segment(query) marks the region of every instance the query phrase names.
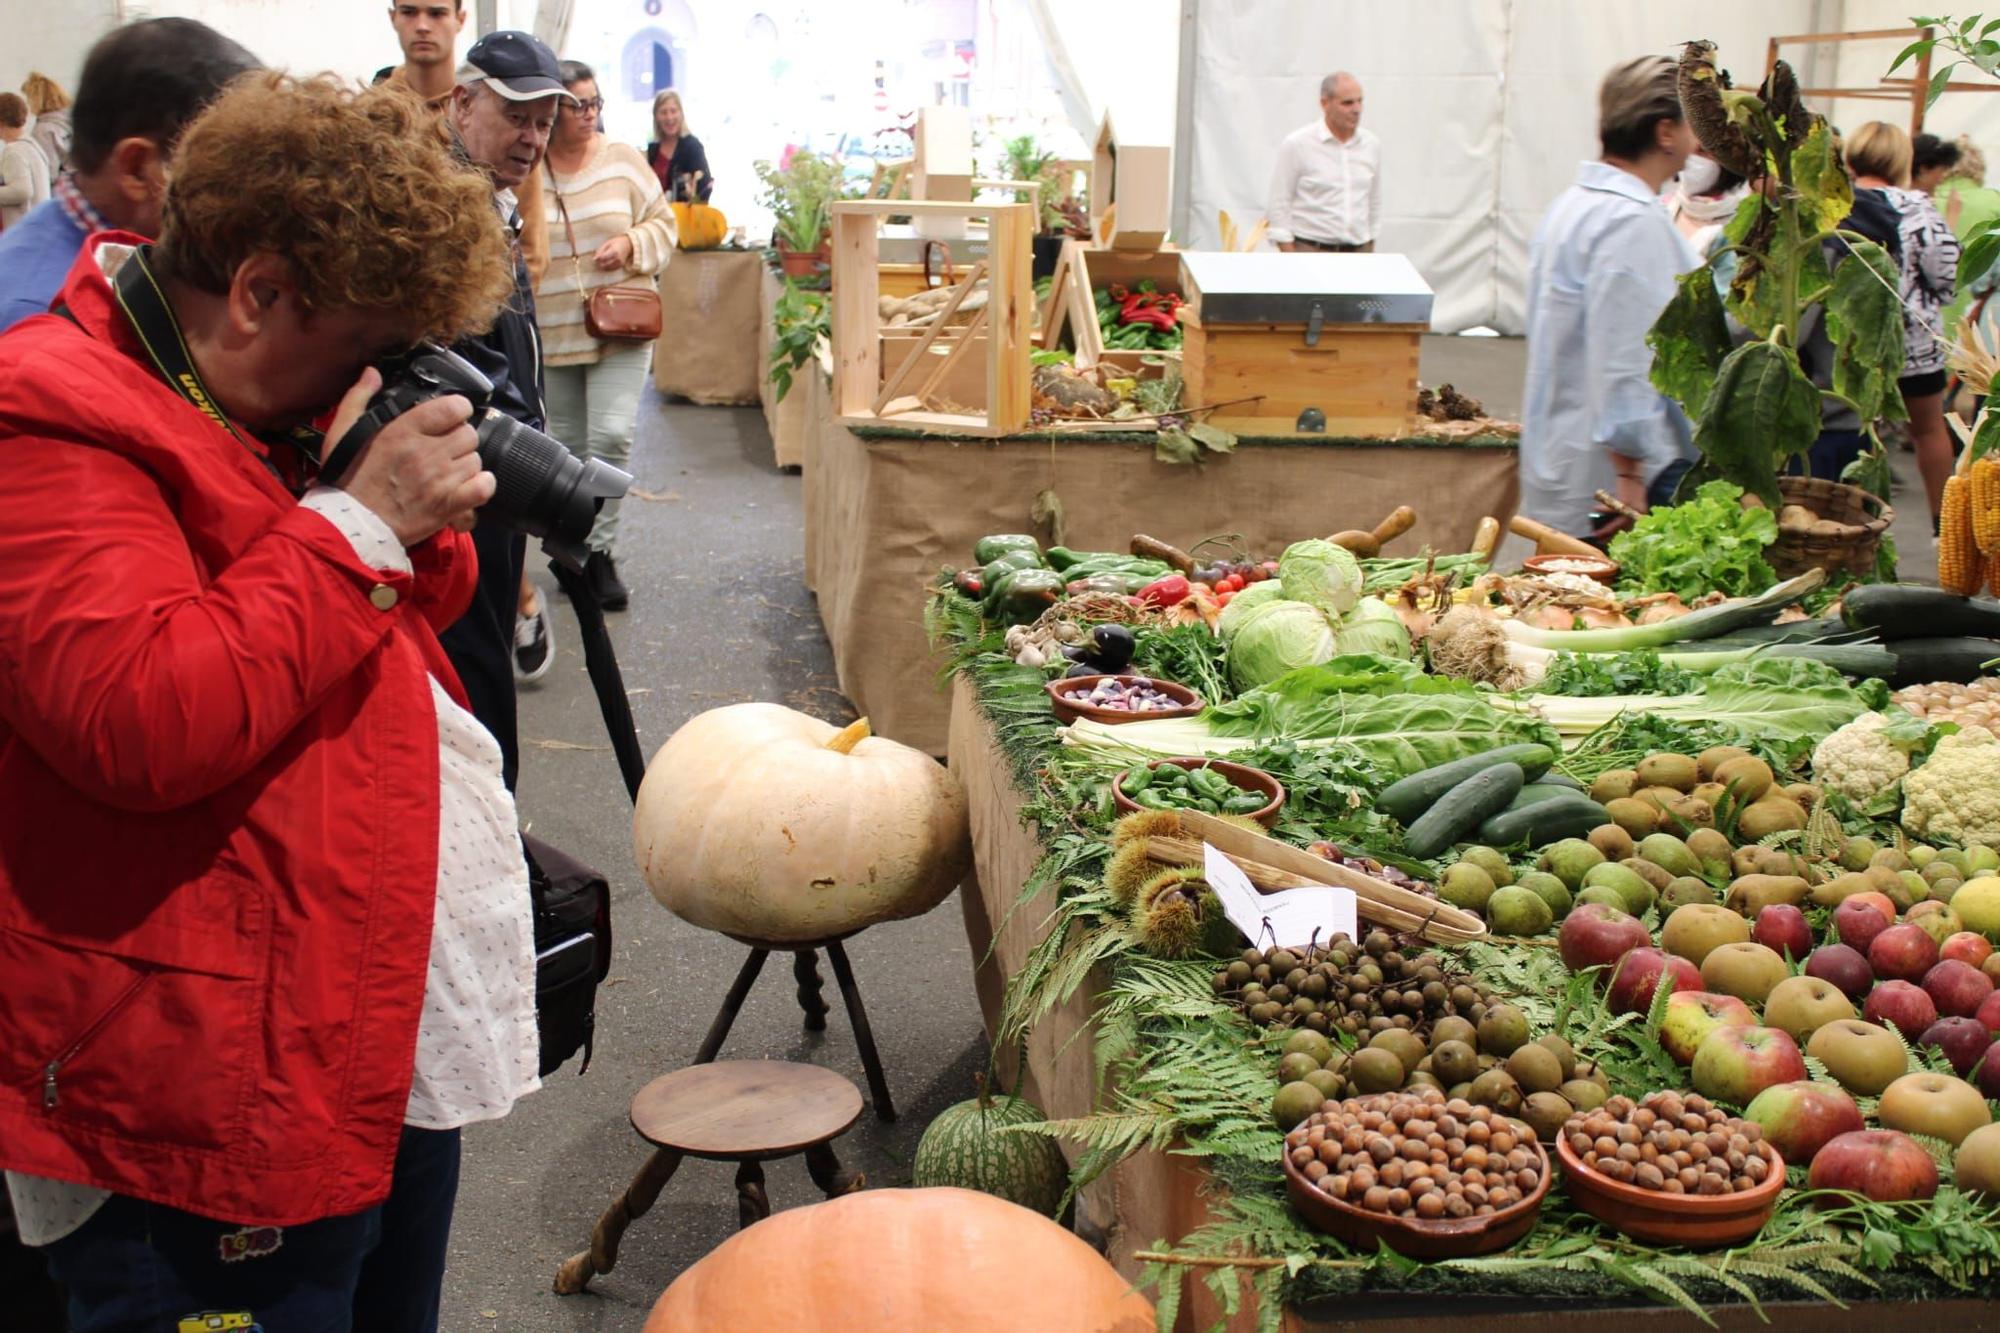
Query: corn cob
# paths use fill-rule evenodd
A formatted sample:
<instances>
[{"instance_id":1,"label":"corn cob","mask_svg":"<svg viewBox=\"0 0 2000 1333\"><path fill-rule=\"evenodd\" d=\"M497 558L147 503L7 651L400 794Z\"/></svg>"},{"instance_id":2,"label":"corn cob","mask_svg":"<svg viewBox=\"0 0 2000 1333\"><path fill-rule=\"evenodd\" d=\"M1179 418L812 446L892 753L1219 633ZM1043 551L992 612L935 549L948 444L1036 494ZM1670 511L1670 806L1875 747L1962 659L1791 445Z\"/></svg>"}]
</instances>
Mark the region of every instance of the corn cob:
<instances>
[{"instance_id":1,"label":"corn cob","mask_svg":"<svg viewBox=\"0 0 2000 1333\"><path fill-rule=\"evenodd\" d=\"M2000 552L1996 552L1985 557L1985 581L1988 592L2000 597Z\"/></svg>"},{"instance_id":2,"label":"corn cob","mask_svg":"<svg viewBox=\"0 0 2000 1333\"><path fill-rule=\"evenodd\" d=\"M1973 530L1978 549L1986 554L2000 553L2000 461L1989 457L1974 462L1968 475L1970 508Z\"/></svg>"},{"instance_id":3,"label":"corn cob","mask_svg":"<svg viewBox=\"0 0 2000 1333\"><path fill-rule=\"evenodd\" d=\"M1968 596L1978 593L1986 573L1985 563L1979 553L1973 533L1969 481L1962 476L1952 476L1946 482L1942 499L1938 564L1939 584L1945 591Z\"/></svg>"}]
</instances>

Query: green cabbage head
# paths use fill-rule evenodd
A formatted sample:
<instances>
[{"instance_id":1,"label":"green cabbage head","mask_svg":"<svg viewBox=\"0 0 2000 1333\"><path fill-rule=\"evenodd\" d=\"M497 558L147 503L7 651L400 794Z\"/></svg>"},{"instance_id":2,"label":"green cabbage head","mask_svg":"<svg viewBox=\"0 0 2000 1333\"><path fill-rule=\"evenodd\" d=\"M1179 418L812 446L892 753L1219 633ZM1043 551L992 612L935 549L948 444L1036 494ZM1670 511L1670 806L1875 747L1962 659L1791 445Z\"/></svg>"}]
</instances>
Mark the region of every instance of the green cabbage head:
<instances>
[{"instance_id":1,"label":"green cabbage head","mask_svg":"<svg viewBox=\"0 0 2000 1333\"><path fill-rule=\"evenodd\" d=\"M1339 651L1334 631L1325 616L1308 604L1288 600L1275 600L1256 605L1239 624L1227 651L1231 680L1239 691L1255 688L1298 668L1326 663Z\"/></svg>"},{"instance_id":2,"label":"green cabbage head","mask_svg":"<svg viewBox=\"0 0 2000 1333\"><path fill-rule=\"evenodd\" d=\"M1352 609L1360 599L1364 584L1364 575L1358 560L1349 550L1324 539L1313 539L1292 544L1279 560L1279 579L1287 599L1306 603L1316 608L1330 621L1336 621Z\"/></svg>"},{"instance_id":3,"label":"green cabbage head","mask_svg":"<svg viewBox=\"0 0 2000 1333\"><path fill-rule=\"evenodd\" d=\"M1376 598L1363 597L1341 621L1336 630L1342 652L1374 654L1394 659L1407 660L1413 656L1411 636L1400 618L1392 608Z\"/></svg>"},{"instance_id":4,"label":"green cabbage head","mask_svg":"<svg viewBox=\"0 0 2000 1333\"><path fill-rule=\"evenodd\" d=\"M1219 614L1216 624L1216 634L1227 644L1232 640L1238 628L1255 608L1261 605L1285 598L1283 589L1278 579L1267 579L1249 585L1234 595Z\"/></svg>"}]
</instances>

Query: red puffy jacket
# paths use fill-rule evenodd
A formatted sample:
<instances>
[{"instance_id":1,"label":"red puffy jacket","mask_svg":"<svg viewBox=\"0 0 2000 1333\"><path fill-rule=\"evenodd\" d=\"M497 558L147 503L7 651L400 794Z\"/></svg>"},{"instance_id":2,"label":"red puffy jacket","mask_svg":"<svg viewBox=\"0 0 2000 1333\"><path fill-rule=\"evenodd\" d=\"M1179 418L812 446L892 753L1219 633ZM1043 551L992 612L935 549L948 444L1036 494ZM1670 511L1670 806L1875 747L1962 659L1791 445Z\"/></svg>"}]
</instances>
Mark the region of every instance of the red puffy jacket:
<instances>
[{"instance_id":1,"label":"red puffy jacket","mask_svg":"<svg viewBox=\"0 0 2000 1333\"><path fill-rule=\"evenodd\" d=\"M367 568L330 523L302 507L255 456L156 377L112 297L94 251L139 239L110 232L88 243L61 295L74 319L34 317L0 339L0 979L0 1167L89 1184L245 1225L291 1225L366 1208L385 1197L409 1089L433 922L438 841L438 735L428 676L461 691L434 633L464 609L477 576L470 539L448 532L411 551L415 577Z\"/></svg>"}]
</instances>

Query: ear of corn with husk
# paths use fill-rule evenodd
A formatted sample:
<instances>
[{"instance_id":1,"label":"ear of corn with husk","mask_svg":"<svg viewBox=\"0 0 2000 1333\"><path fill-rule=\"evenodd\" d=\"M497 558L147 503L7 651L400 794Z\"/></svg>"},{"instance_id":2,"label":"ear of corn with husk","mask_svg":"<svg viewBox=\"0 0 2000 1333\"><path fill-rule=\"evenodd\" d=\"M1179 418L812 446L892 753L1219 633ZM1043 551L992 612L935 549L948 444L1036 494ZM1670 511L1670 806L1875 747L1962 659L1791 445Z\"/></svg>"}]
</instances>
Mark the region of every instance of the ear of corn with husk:
<instances>
[{"instance_id":1,"label":"ear of corn with husk","mask_svg":"<svg viewBox=\"0 0 2000 1333\"><path fill-rule=\"evenodd\" d=\"M1979 591L1986 578L1986 562L1977 545L1973 525L1970 479L1962 475L1954 475L1947 479L1942 498L1938 564L1939 585L1946 591L1969 596Z\"/></svg>"}]
</instances>

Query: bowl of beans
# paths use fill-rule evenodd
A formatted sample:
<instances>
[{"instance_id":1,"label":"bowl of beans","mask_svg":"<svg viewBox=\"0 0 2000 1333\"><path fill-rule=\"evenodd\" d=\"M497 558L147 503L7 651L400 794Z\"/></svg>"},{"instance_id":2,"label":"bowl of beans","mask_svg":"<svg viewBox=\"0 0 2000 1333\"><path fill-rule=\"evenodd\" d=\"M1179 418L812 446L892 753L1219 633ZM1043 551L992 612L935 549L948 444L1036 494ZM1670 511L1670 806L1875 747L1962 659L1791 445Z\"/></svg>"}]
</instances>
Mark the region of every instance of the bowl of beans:
<instances>
[{"instance_id":1,"label":"bowl of beans","mask_svg":"<svg viewBox=\"0 0 2000 1333\"><path fill-rule=\"evenodd\" d=\"M1200 713L1206 705L1193 690L1173 682L1140 676L1101 674L1067 677L1047 682L1045 688L1058 720L1066 724L1084 718L1108 724L1154 719L1188 717Z\"/></svg>"},{"instance_id":2,"label":"bowl of beans","mask_svg":"<svg viewBox=\"0 0 2000 1333\"><path fill-rule=\"evenodd\" d=\"M1755 1123L1730 1116L1698 1095L1658 1091L1637 1102L1622 1096L1611 1097L1597 1110L1572 1116L1558 1136L1557 1151L1568 1195L1577 1206L1624 1235L1644 1243L1688 1247L1712 1247L1738 1243L1754 1236L1771 1216L1785 1183L1785 1164Z\"/></svg>"},{"instance_id":3,"label":"bowl of beans","mask_svg":"<svg viewBox=\"0 0 2000 1333\"><path fill-rule=\"evenodd\" d=\"M1309 1224L1364 1254L1383 1244L1412 1259L1429 1260L1486 1254L1510 1246L1532 1230L1553 1178L1550 1161L1528 1126L1488 1108L1448 1097L1432 1087L1327 1102L1286 1136L1282 1164L1292 1205Z\"/></svg>"}]
</instances>

